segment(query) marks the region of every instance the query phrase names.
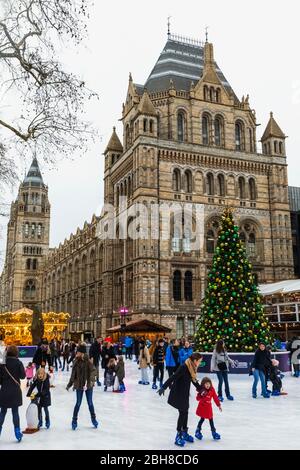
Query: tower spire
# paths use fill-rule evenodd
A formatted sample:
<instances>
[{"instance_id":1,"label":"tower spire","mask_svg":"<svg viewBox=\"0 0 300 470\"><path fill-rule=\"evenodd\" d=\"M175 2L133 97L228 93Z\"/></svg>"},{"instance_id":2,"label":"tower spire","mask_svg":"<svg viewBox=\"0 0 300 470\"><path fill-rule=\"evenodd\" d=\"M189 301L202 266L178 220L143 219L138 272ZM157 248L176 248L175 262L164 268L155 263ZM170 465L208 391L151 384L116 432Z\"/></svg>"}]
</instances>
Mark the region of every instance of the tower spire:
<instances>
[{"instance_id":1,"label":"tower spire","mask_svg":"<svg viewBox=\"0 0 300 470\"><path fill-rule=\"evenodd\" d=\"M206 43L208 43L208 31L209 27L207 25L205 29Z\"/></svg>"},{"instance_id":2,"label":"tower spire","mask_svg":"<svg viewBox=\"0 0 300 470\"><path fill-rule=\"evenodd\" d=\"M170 39L171 35L171 26L170 22L171 16L168 16L167 21L167 27L168 27L167 31L168 39Z\"/></svg>"}]
</instances>

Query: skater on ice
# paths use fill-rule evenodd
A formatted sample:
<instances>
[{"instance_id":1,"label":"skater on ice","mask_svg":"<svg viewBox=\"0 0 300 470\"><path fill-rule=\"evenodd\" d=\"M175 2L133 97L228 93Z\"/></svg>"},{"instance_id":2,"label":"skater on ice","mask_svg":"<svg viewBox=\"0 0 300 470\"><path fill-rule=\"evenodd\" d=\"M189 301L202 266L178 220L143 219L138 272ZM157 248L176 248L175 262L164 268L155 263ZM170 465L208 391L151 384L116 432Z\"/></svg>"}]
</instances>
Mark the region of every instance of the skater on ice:
<instances>
[{"instance_id":1,"label":"skater on ice","mask_svg":"<svg viewBox=\"0 0 300 470\"><path fill-rule=\"evenodd\" d=\"M191 346L189 341L185 341L183 346L180 348L179 353L179 359L180 365L184 364L187 359L191 356L193 352L193 348Z\"/></svg>"},{"instance_id":2,"label":"skater on ice","mask_svg":"<svg viewBox=\"0 0 300 470\"><path fill-rule=\"evenodd\" d=\"M234 399L230 392L228 377L229 369L230 366L234 367L235 365L234 361L230 358L227 352L225 344L223 340L216 341L217 342L212 355L211 364L211 372L216 372L218 380L218 399L222 402L224 401L222 388L224 382L225 389L225 393L228 400L233 401Z\"/></svg>"},{"instance_id":3,"label":"skater on ice","mask_svg":"<svg viewBox=\"0 0 300 470\"><path fill-rule=\"evenodd\" d=\"M36 375L33 382L29 388L27 395L28 398L29 396L32 400L36 398L38 405L38 426L40 429L43 425L43 411L45 415L45 425L48 430L50 426L49 406L51 406L50 380L49 374L42 367L37 370Z\"/></svg>"},{"instance_id":4,"label":"skater on ice","mask_svg":"<svg viewBox=\"0 0 300 470\"><path fill-rule=\"evenodd\" d=\"M86 345L82 344L77 347L76 356L73 365L71 376L66 389L69 390L73 385L73 388L76 392L76 402L73 413L72 421L71 425L73 430L76 430L78 423L78 415L84 393L85 393L90 413L92 423L95 428L99 427L96 418L93 401L93 389L96 379L97 372L95 367L90 360L87 354Z\"/></svg>"},{"instance_id":5,"label":"skater on ice","mask_svg":"<svg viewBox=\"0 0 300 470\"><path fill-rule=\"evenodd\" d=\"M8 409L11 409L12 413L15 436L19 443L22 439L23 435L20 430L19 406L20 408L23 403L22 397L21 382L26 376L25 370L22 362L18 358L19 354L17 346L13 345L7 346L6 359L6 363L0 365L0 410L0 436L1 434L2 428Z\"/></svg>"},{"instance_id":6,"label":"skater on ice","mask_svg":"<svg viewBox=\"0 0 300 470\"><path fill-rule=\"evenodd\" d=\"M117 392L122 393L126 391L125 384L124 385L125 371L125 366L124 359L122 355L120 355L119 357L118 355L118 360L116 365L115 368L116 378L115 376L114 392Z\"/></svg>"},{"instance_id":7,"label":"skater on ice","mask_svg":"<svg viewBox=\"0 0 300 470\"><path fill-rule=\"evenodd\" d=\"M102 339L101 337L97 337L93 344L91 346L89 352L89 356L92 360L97 372L97 385L101 387L101 384L99 376L99 367L101 355L102 345Z\"/></svg>"},{"instance_id":8,"label":"skater on ice","mask_svg":"<svg viewBox=\"0 0 300 470\"><path fill-rule=\"evenodd\" d=\"M110 358L106 368L105 370L104 383L104 389L105 393L110 387L113 391L114 385L116 374L116 361L114 358Z\"/></svg>"},{"instance_id":9,"label":"skater on ice","mask_svg":"<svg viewBox=\"0 0 300 470\"><path fill-rule=\"evenodd\" d=\"M159 395L164 394L165 390L169 387L171 388L168 399L168 404L177 409L179 413L177 424L177 434L175 440L175 445L183 447L187 441L191 443L195 441L192 436L188 434L188 419L189 405L190 387L191 383L195 386L198 391L202 390L197 379L197 370L200 365L202 358L201 354L195 351L191 356L184 364L180 366L174 374L163 384L162 388L158 391Z\"/></svg>"},{"instance_id":10,"label":"skater on ice","mask_svg":"<svg viewBox=\"0 0 300 470\"><path fill-rule=\"evenodd\" d=\"M163 383L164 375L165 350L164 345L164 339L160 338L156 347L154 351L152 360L153 366L153 383L152 387L153 389L157 389L158 388L156 382L158 379L159 383L159 388L161 388Z\"/></svg>"},{"instance_id":11,"label":"skater on ice","mask_svg":"<svg viewBox=\"0 0 300 470\"><path fill-rule=\"evenodd\" d=\"M150 361L150 355L148 347L146 345L144 340L140 340L140 348L138 364L139 368L141 371L141 380L137 383L144 385L148 385L150 384L148 374L148 368L151 368Z\"/></svg>"},{"instance_id":12,"label":"skater on ice","mask_svg":"<svg viewBox=\"0 0 300 470\"><path fill-rule=\"evenodd\" d=\"M179 355L179 344L180 344L178 339L174 339L176 340L172 340L167 348L166 352L166 356L165 360L166 364L166 368L168 372L169 377L177 370L180 364Z\"/></svg>"},{"instance_id":13,"label":"skater on ice","mask_svg":"<svg viewBox=\"0 0 300 470\"><path fill-rule=\"evenodd\" d=\"M27 365L25 370L26 374L27 383L26 386L29 387L31 385L33 378L35 374L35 368L32 362L29 362Z\"/></svg>"},{"instance_id":14,"label":"skater on ice","mask_svg":"<svg viewBox=\"0 0 300 470\"><path fill-rule=\"evenodd\" d=\"M257 384L260 379L261 384L262 396L265 398L270 398L270 395L267 390L266 385L266 370L270 367L271 363L270 355L266 348L265 342L260 342L258 348L255 353L254 359L251 366L252 371L254 380L252 388L252 397L257 399Z\"/></svg>"},{"instance_id":15,"label":"skater on ice","mask_svg":"<svg viewBox=\"0 0 300 470\"><path fill-rule=\"evenodd\" d=\"M202 440L203 438L202 430L202 426L205 420L209 420L212 436L214 440L220 440L221 436L217 432L214 423L213 418L212 399L221 412L222 411L221 404L219 399L213 386L211 379L206 377L201 380L201 386L200 390L197 395L197 399L199 403L197 408L196 413L200 418L196 431L195 436L197 439Z\"/></svg>"},{"instance_id":16,"label":"skater on ice","mask_svg":"<svg viewBox=\"0 0 300 470\"><path fill-rule=\"evenodd\" d=\"M272 396L288 395L287 394L287 393L283 391L282 383L282 379L285 377L279 369L279 361L275 359L271 359L271 365L269 370L269 374L270 380L272 383L273 388L272 389Z\"/></svg>"}]
</instances>

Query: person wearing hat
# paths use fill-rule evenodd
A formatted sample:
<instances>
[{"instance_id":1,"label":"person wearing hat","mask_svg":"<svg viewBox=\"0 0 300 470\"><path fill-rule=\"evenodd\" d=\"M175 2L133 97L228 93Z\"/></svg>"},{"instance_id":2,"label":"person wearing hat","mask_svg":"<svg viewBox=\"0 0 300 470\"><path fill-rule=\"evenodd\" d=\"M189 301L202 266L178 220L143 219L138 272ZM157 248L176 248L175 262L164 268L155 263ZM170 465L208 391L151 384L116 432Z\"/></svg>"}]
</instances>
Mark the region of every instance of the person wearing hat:
<instances>
[{"instance_id":1,"label":"person wearing hat","mask_svg":"<svg viewBox=\"0 0 300 470\"><path fill-rule=\"evenodd\" d=\"M96 429L98 426L98 420L97 422L93 402L93 389L97 374L96 368L88 357L87 352L86 345L83 343L78 346L69 382L66 388L68 391L73 385L73 388L76 392L76 402L73 413L72 424L72 429L76 431L79 410L81 405L84 392L85 393L91 417L92 424Z\"/></svg>"},{"instance_id":2,"label":"person wearing hat","mask_svg":"<svg viewBox=\"0 0 300 470\"><path fill-rule=\"evenodd\" d=\"M257 398L257 386L259 379L261 383L262 394L264 398L270 398L270 395L267 390L266 383L266 370L271 366L271 362L270 355L268 351L264 342L260 342L257 349L255 353L254 359L251 365L253 375L254 379L252 390L252 394L253 398Z\"/></svg>"}]
</instances>

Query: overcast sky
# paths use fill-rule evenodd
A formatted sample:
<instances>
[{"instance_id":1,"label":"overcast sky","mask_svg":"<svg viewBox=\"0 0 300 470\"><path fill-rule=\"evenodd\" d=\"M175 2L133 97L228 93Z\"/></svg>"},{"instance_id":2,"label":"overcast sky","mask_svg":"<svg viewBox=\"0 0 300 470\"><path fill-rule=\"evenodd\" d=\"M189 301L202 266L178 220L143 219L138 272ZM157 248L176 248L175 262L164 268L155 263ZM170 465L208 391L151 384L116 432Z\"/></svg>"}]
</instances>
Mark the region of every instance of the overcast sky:
<instances>
[{"instance_id":1,"label":"overcast sky","mask_svg":"<svg viewBox=\"0 0 300 470\"><path fill-rule=\"evenodd\" d=\"M121 117L122 104L126 96L129 71L133 76L134 82L144 84L165 44L167 36L167 17L171 15L171 32L205 40L205 26L209 25L209 41L214 43L215 59L239 98L249 93L251 107L256 109L258 123L262 123L257 132L260 139L272 110L278 123L288 136L287 147L289 170L289 185L300 185L299 151L300 147L299 121L300 115L300 64L298 48L300 41L299 19L300 6L298 1L260 0L245 2L234 0L207 2L196 0L171 0L144 2L137 0L103 2L95 0L89 23L89 37L84 47L67 51L62 58L66 65L85 80L88 86L99 93L101 99L88 109L90 119L99 130L100 138L85 156L74 155L74 161L59 161L56 168L50 168L40 162L44 180L49 186L49 196L52 207L50 246L56 246L79 227L83 226L85 220L90 221L93 213L100 214L103 198L103 152L115 124L121 138L122 134ZM0 258L3 262L3 252L5 248L6 230L2 228L0 243ZM16 187L7 194L7 203L15 198L17 191ZM1 219L2 226L8 222Z\"/></svg>"}]
</instances>

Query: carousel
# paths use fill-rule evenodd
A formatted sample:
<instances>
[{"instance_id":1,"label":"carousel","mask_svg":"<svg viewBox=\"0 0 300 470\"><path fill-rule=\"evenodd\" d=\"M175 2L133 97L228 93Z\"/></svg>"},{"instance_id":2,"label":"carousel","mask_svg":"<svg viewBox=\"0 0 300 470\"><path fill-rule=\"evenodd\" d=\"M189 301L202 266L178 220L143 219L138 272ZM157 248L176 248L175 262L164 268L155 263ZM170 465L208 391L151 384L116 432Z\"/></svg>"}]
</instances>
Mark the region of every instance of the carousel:
<instances>
[{"instance_id":1,"label":"carousel","mask_svg":"<svg viewBox=\"0 0 300 470\"><path fill-rule=\"evenodd\" d=\"M33 311L27 308L23 308L14 312L6 312L0 314L0 338L5 341L6 346L12 344L26 346L32 345L32 331L31 331L33 315ZM50 340L55 337L59 340L62 336L67 327L68 320L71 316L67 313L63 312L58 313L52 312L42 313L44 328L43 338L44 337Z\"/></svg>"}]
</instances>

